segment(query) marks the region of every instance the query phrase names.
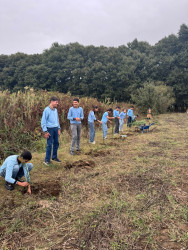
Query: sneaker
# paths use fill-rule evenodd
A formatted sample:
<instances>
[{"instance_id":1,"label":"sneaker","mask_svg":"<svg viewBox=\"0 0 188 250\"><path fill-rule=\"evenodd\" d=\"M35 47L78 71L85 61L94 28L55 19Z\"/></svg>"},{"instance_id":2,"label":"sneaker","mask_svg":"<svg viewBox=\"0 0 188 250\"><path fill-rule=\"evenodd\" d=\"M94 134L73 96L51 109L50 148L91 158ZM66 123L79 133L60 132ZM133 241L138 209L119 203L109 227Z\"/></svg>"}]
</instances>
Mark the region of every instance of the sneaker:
<instances>
[{"instance_id":1,"label":"sneaker","mask_svg":"<svg viewBox=\"0 0 188 250\"><path fill-rule=\"evenodd\" d=\"M46 165L50 165L51 162L49 161L50 162L46 161L43 163Z\"/></svg>"},{"instance_id":2,"label":"sneaker","mask_svg":"<svg viewBox=\"0 0 188 250\"><path fill-rule=\"evenodd\" d=\"M58 163L61 163L61 159L60 161L57 157L57 159L51 159L54 161Z\"/></svg>"},{"instance_id":3,"label":"sneaker","mask_svg":"<svg viewBox=\"0 0 188 250\"><path fill-rule=\"evenodd\" d=\"M72 155L75 155L74 151L70 151L71 156Z\"/></svg>"},{"instance_id":4,"label":"sneaker","mask_svg":"<svg viewBox=\"0 0 188 250\"><path fill-rule=\"evenodd\" d=\"M95 144L95 141L91 142L88 142L91 144Z\"/></svg>"},{"instance_id":5,"label":"sneaker","mask_svg":"<svg viewBox=\"0 0 188 250\"><path fill-rule=\"evenodd\" d=\"M5 184L5 188L10 191L14 190L14 185L6 181Z\"/></svg>"},{"instance_id":6,"label":"sneaker","mask_svg":"<svg viewBox=\"0 0 188 250\"><path fill-rule=\"evenodd\" d=\"M114 136L118 136L119 134L118 133L114 133Z\"/></svg>"},{"instance_id":7,"label":"sneaker","mask_svg":"<svg viewBox=\"0 0 188 250\"><path fill-rule=\"evenodd\" d=\"M103 137L103 139L107 139L107 135L106 137Z\"/></svg>"},{"instance_id":8,"label":"sneaker","mask_svg":"<svg viewBox=\"0 0 188 250\"><path fill-rule=\"evenodd\" d=\"M83 151L80 149L75 150L78 152L79 152Z\"/></svg>"}]
</instances>

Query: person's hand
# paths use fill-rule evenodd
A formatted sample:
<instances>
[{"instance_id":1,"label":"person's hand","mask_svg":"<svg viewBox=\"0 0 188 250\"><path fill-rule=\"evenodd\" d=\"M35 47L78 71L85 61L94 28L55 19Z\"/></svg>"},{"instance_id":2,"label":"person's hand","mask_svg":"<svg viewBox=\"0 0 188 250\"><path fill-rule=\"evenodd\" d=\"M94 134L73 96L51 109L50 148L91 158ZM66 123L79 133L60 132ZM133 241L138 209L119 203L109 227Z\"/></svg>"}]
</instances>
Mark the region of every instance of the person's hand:
<instances>
[{"instance_id":1,"label":"person's hand","mask_svg":"<svg viewBox=\"0 0 188 250\"><path fill-rule=\"evenodd\" d=\"M109 123L112 124L112 121L109 120Z\"/></svg>"},{"instance_id":2,"label":"person's hand","mask_svg":"<svg viewBox=\"0 0 188 250\"><path fill-rule=\"evenodd\" d=\"M18 181L17 183L19 186L26 187L30 185L28 182L20 182Z\"/></svg>"},{"instance_id":3,"label":"person's hand","mask_svg":"<svg viewBox=\"0 0 188 250\"><path fill-rule=\"evenodd\" d=\"M60 128L58 131L58 136L60 136L61 132Z\"/></svg>"},{"instance_id":4,"label":"person's hand","mask_svg":"<svg viewBox=\"0 0 188 250\"><path fill-rule=\"evenodd\" d=\"M120 117L117 118L120 120Z\"/></svg>"},{"instance_id":5,"label":"person's hand","mask_svg":"<svg viewBox=\"0 0 188 250\"><path fill-rule=\"evenodd\" d=\"M102 124L102 121L99 121L100 124Z\"/></svg>"},{"instance_id":6,"label":"person's hand","mask_svg":"<svg viewBox=\"0 0 188 250\"><path fill-rule=\"evenodd\" d=\"M30 196L31 194L31 186L29 184L27 192Z\"/></svg>"},{"instance_id":7,"label":"person's hand","mask_svg":"<svg viewBox=\"0 0 188 250\"><path fill-rule=\"evenodd\" d=\"M78 118L75 118L76 121L80 121L80 118L76 117Z\"/></svg>"},{"instance_id":8,"label":"person's hand","mask_svg":"<svg viewBox=\"0 0 188 250\"><path fill-rule=\"evenodd\" d=\"M50 136L50 133L49 132L45 132L44 136L47 140Z\"/></svg>"}]
</instances>

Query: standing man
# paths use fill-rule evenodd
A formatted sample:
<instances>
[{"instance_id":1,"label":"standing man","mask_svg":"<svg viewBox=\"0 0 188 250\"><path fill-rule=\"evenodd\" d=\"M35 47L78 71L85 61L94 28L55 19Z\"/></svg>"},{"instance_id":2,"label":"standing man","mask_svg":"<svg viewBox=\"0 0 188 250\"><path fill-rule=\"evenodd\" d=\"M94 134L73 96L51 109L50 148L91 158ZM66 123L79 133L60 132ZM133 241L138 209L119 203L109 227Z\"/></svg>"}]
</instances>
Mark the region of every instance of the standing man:
<instances>
[{"instance_id":1,"label":"standing man","mask_svg":"<svg viewBox=\"0 0 188 250\"><path fill-rule=\"evenodd\" d=\"M118 105L115 110L113 112L113 116L115 119L115 130L114 135L118 135L119 133L119 127L120 113L119 115L120 108Z\"/></svg>"},{"instance_id":2,"label":"standing man","mask_svg":"<svg viewBox=\"0 0 188 250\"><path fill-rule=\"evenodd\" d=\"M51 97L49 106L44 109L42 118L41 122L41 126L44 133L45 133L44 136L47 140L47 144L45 161L44 163L49 166L51 157L52 146L53 144L53 149L52 160L59 163L61 162L57 157L57 151L59 146L59 142L58 137L60 136L61 130L60 132L60 127L57 109L58 103L58 98L54 96L52 97Z\"/></svg>"},{"instance_id":3,"label":"standing man","mask_svg":"<svg viewBox=\"0 0 188 250\"><path fill-rule=\"evenodd\" d=\"M21 155L12 155L6 158L5 160L0 168L0 176L4 178L5 178L5 188L10 191L14 190L14 185L16 184L23 187L28 187L28 194L31 194L30 180L30 176L29 173L32 169L33 168L33 164L32 163L28 163L32 158L32 156L30 152L28 151L23 151ZM25 181L21 180L21 179L24 175L25 177Z\"/></svg>"},{"instance_id":4,"label":"standing man","mask_svg":"<svg viewBox=\"0 0 188 250\"><path fill-rule=\"evenodd\" d=\"M107 135L108 129L107 124L108 120L111 124L111 121L110 120L115 118L111 116L109 116L113 113L113 109L111 108L109 108L103 115L101 120L102 124L103 135L103 139L107 139Z\"/></svg>"},{"instance_id":5,"label":"standing man","mask_svg":"<svg viewBox=\"0 0 188 250\"><path fill-rule=\"evenodd\" d=\"M99 108L98 110L98 106L93 106L93 108L89 113L88 118L89 134L89 143L94 144L95 144L95 130L94 121L96 121L100 123L101 124L103 123L95 117L95 113L98 112Z\"/></svg>"},{"instance_id":6,"label":"standing man","mask_svg":"<svg viewBox=\"0 0 188 250\"><path fill-rule=\"evenodd\" d=\"M128 109L127 116L128 116L127 127L131 127L131 124L134 116L133 112L134 108L132 105L130 109Z\"/></svg>"},{"instance_id":7,"label":"standing man","mask_svg":"<svg viewBox=\"0 0 188 250\"><path fill-rule=\"evenodd\" d=\"M126 122L126 111L127 113L126 109L122 109L124 110L120 113L120 126L119 131L123 132L123 126L125 120Z\"/></svg>"},{"instance_id":8,"label":"standing man","mask_svg":"<svg viewBox=\"0 0 188 250\"><path fill-rule=\"evenodd\" d=\"M74 152L75 146L76 144L76 148L79 153L80 151L80 145L81 127L81 119L82 121L84 117L83 110L80 106L79 108L79 99L77 98L76 97L73 101L73 107L70 108L68 114L67 119L69 119L70 120L72 136L71 148L70 149L70 154L72 155L76 154Z\"/></svg>"}]
</instances>

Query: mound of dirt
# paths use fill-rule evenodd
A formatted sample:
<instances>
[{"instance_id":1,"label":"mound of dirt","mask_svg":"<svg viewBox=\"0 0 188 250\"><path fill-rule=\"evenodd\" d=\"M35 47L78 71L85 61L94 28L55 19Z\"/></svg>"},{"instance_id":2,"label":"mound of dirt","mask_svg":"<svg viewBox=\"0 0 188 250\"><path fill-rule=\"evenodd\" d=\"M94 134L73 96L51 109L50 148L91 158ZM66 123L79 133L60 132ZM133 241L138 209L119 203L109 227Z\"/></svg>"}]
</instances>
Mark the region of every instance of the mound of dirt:
<instances>
[{"instance_id":1,"label":"mound of dirt","mask_svg":"<svg viewBox=\"0 0 188 250\"><path fill-rule=\"evenodd\" d=\"M74 168L76 172L83 169L91 170L92 169L95 167L95 162L91 160L83 161L85 160L78 160L80 161L76 161L72 163L66 163L65 167L64 165L65 169L69 169Z\"/></svg>"},{"instance_id":2,"label":"mound of dirt","mask_svg":"<svg viewBox=\"0 0 188 250\"><path fill-rule=\"evenodd\" d=\"M104 150L96 151L91 150L88 152L84 154L87 155L91 155L93 157L105 156L111 153L108 151L102 151Z\"/></svg>"},{"instance_id":3,"label":"mound of dirt","mask_svg":"<svg viewBox=\"0 0 188 250\"><path fill-rule=\"evenodd\" d=\"M57 181L50 180L46 180L39 183L32 183L32 188L31 186L32 194L42 198L49 197L58 197L61 191L61 186L59 182ZM20 191L24 194L27 193L27 187L26 189L22 189L22 191Z\"/></svg>"},{"instance_id":4,"label":"mound of dirt","mask_svg":"<svg viewBox=\"0 0 188 250\"><path fill-rule=\"evenodd\" d=\"M118 143L114 142L110 142L109 141L108 146L118 146Z\"/></svg>"}]
</instances>

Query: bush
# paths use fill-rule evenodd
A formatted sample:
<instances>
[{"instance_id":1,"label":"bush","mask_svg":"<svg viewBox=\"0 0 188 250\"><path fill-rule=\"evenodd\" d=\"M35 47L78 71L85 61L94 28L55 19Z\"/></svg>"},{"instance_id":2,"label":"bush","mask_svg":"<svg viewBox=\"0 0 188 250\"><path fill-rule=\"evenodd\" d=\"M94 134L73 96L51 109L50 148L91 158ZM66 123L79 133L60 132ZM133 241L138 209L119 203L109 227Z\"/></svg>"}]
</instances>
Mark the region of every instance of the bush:
<instances>
[{"instance_id":1,"label":"bush","mask_svg":"<svg viewBox=\"0 0 188 250\"><path fill-rule=\"evenodd\" d=\"M174 96L172 88L165 85L161 83L156 84L152 83L145 83L142 87L138 89L135 93L131 95L133 102L139 107L140 111L146 113L149 107L152 109L152 112L158 114L166 112L169 107L175 102Z\"/></svg>"},{"instance_id":2,"label":"bush","mask_svg":"<svg viewBox=\"0 0 188 250\"><path fill-rule=\"evenodd\" d=\"M20 152L21 150L26 149L33 151L35 150L36 141L40 140L42 136L41 123L41 119L44 108L49 104L50 97L55 95L60 99L58 109L59 119L62 130L66 130L69 131L70 124L67 118L68 110L72 105L73 97L69 94L63 94L58 92L36 91L28 88L23 92L11 93L7 91L1 92L0 93L0 159L4 158L8 155ZM108 106L100 102L93 98L88 98L80 98L80 105L84 110L84 119L82 123L84 127L87 127L87 119L89 111L91 110L93 105L97 105L99 109L98 117L101 118L102 114L107 108Z\"/></svg>"}]
</instances>

